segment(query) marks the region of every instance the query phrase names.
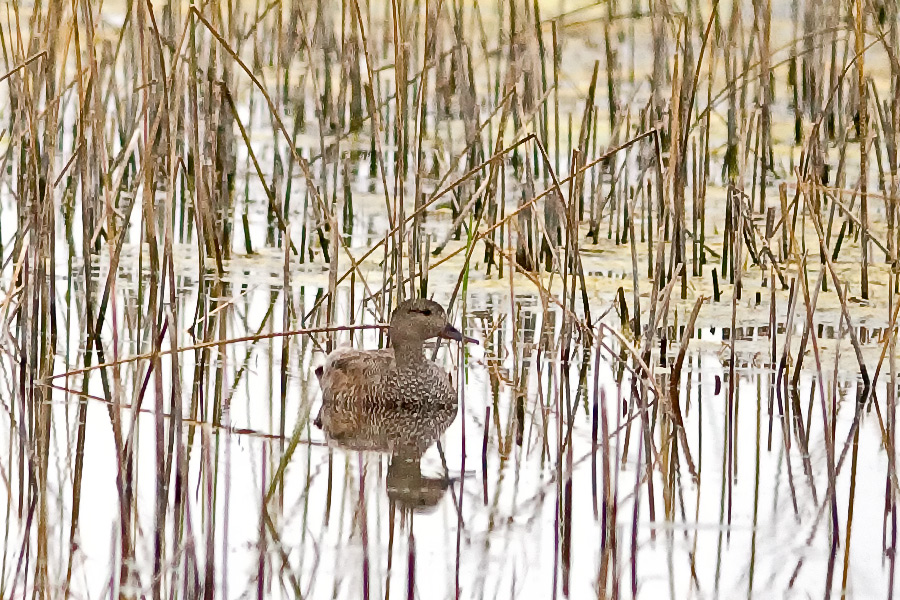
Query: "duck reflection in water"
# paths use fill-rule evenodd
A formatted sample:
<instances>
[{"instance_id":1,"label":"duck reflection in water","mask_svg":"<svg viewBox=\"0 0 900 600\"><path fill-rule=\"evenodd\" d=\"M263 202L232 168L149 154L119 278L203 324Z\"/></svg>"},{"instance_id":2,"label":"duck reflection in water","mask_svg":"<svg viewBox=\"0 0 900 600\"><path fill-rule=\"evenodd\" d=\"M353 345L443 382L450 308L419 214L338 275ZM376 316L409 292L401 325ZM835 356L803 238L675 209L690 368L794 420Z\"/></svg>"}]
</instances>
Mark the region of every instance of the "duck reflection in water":
<instances>
[{"instance_id":1,"label":"duck reflection in water","mask_svg":"<svg viewBox=\"0 0 900 600\"><path fill-rule=\"evenodd\" d=\"M478 342L464 336L448 322L444 309L432 300L418 299L403 302L394 310L390 322L391 347L377 350L339 349L329 354L324 365L317 368L316 372L323 394L322 405L314 423L321 428L330 442L348 450L388 452L391 456L386 482L389 498L410 508L422 508L435 505L449 484L445 478L429 479L423 477L420 468L421 456L443 433L456 418L458 406L457 393L447 372L424 356L423 344L426 340L437 337L464 342Z\"/></svg>"}]
</instances>

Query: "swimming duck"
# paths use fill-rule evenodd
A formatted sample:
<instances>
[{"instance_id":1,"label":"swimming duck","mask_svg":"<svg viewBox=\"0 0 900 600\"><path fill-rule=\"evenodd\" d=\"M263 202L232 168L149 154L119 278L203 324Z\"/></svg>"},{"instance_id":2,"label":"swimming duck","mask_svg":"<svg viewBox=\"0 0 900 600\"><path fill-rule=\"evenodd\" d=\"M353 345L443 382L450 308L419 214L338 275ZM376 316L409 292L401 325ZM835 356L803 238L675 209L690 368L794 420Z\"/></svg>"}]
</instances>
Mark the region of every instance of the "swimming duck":
<instances>
[{"instance_id":1,"label":"swimming duck","mask_svg":"<svg viewBox=\"0 0 900 600\"><path fill-rule=\"evenodd\" d=\"M391 347L375 350L338 349L329 354L324 365L317 368L316 372L323 395L322 406L314 422L333 440L359 435L357 430L375 413L396 411L398 407L445 406L453 412L450 422L456 414L457 394L447 373L424 355L423 345L426 340L436 337L464 342L478 342L471 338L465 337L448 322L446 312L438 303L427 299L415 299L402 302L392 313L390 321L390 337ZM440 420L446 419L448 415L444 414Z\"/></svg>"}]
</instances>

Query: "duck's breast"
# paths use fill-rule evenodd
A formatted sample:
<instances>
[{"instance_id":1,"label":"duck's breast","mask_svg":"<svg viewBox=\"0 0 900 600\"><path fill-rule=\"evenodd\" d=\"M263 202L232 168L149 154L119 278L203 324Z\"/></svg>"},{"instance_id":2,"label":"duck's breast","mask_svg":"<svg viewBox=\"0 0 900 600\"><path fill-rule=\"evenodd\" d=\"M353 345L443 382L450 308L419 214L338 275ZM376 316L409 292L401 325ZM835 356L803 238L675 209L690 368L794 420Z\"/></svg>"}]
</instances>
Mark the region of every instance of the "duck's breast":
<instances>
[{"instance_id":1,"label":"duck's breast","mask_svg":"<svg viewBox=\"0 0 900 600\"><path fill-rule=\"evenodd\" d=\"M456 402L456 391L447 372L432 361L426 360L410 369L400 369L397 375L397 401L404 403L410 403L447 404Z\"/></svg>"}]
</instances>

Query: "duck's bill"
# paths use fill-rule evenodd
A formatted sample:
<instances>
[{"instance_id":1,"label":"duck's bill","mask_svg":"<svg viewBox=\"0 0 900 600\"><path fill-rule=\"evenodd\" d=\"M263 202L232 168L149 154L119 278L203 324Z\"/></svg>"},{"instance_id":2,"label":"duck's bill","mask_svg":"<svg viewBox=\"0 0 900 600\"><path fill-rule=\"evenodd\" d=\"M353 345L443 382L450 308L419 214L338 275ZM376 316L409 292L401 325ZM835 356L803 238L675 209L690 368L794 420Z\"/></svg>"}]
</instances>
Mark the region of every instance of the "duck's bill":
<instances>
[{"instance_id":1,"label":"duck's bill","mask_svg":"<svg viewBox=\"0 0 900 600\"><path fill-rule=\"evenodd\" d=\"M478 344L479 343L477 339L462 335L461 332L448 323L441 332L440 337L461 342Z\"/></svg>"}]
</instances>

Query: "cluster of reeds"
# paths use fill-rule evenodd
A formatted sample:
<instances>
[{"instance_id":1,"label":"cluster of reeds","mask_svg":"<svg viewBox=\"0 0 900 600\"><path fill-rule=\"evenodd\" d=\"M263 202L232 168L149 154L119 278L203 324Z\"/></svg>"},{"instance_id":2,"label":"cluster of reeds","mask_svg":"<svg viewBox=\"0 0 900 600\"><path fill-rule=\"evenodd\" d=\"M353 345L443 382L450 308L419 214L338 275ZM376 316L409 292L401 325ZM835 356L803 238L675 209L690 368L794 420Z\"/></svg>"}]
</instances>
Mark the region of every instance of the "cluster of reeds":
<instances>
[{"instance_id":1,"label":"cluster of reeds","mask_svg":"<svg viewBox=\"0 0 900 600\"><path fill-rule=\"evenodd\" d=\"M319 351L332 349L338 322L359 342L358 323L384 320L399 298L438 293L486 340L487 407L462 399L482 423L484 504L488 503L488 451L552 465L558 531L553 591L569 592L573 521L573 478L580 460L572 431L590 429L593 512L602 529L594 589L599 596L637 595L638 521L685 518L685 498L702 483L700 402L691 407L690 342L701 322L726 328L722 524L731 525L741 340L735 339L749 305L766 310L769 442L779 423L789 468L795 443L818 511L829 511L832 549L825 592L831 593L839 551L843 552L842 590L847 588L860 420L874 406L885 452L884 549L893 588L898 493L895 444L898 143L900 132L900 16L894 2L800 2L787 11L763 0L668 3L613 0L562 12L537 0L342 2L21 2L11 0L0 18L3 118L0 224L6 457L0 463L7 499L0 596L67 597L85 585L78 573L85 507L86 448L92 436L109 437L117 514L110 590L124 596L211 597L228 582L229 447L233 436L259 437L258 596L277 588L305 595L312 558L295 559L282 543L279 521L289 463L310 434L311 364ZM839 312L838 337L851 345L859 378L850 431L838 439L838 376L822 367L820 301ZM249 379L265 381L268 424L235 422L233 401L262 389ZM860 342L856 306L874 306L884 333L873 345ZM809 439L823 442L827 491L817 494ZM852 455L849 496L835 493L848 451ZM630 496L631 539L622 539L623 497ZM806 407L800 400L802 368L814 373ZM601 365L609 365L618 396L607 399ZM484 281L502 282L502 295L478 291ZM328 459L327 507L331 508L333 465ZM295 416L290 391L298 389L304 397ZM633 485L618 477L627 463L633 468ZM259 270L271 275L258 301ZM455 497L462 531L464 493Z\"/></svg>"}]
</instances>

